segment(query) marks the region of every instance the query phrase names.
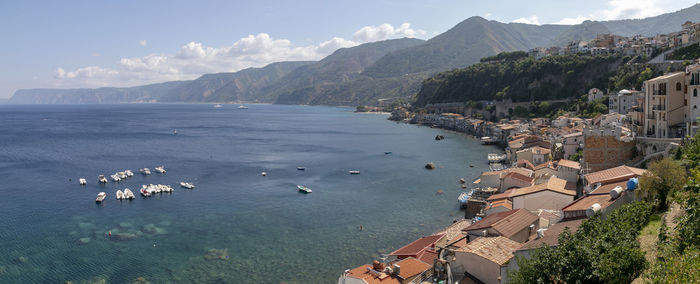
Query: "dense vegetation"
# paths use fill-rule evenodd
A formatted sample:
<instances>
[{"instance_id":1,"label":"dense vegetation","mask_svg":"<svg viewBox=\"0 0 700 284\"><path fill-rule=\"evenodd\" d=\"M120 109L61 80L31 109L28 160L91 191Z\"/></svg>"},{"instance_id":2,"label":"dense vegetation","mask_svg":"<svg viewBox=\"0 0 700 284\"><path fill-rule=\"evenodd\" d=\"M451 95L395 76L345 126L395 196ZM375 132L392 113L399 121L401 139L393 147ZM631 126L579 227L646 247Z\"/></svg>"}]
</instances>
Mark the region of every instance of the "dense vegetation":
<instances>
[{"instance_id":1,"label":"dense vegetation","mask_svg":"<svg viewBox=\"0 0 700 284\"><path fill-rule=\"evenodd\" d=\"M546 57L538 60L532 57L521 57L517 54L513 55L507 53L495 56L504 60L477 64L461 69L444 72L425 80L417 99L417 105L421 106L430 103L453 102L462 102L482 100L497 100L510 99L515 102L530 101L541 101L570 98L585 93L593 86L604 86L622 61L620 57L612 56L571 55Z\"/></svg>"},{"instance_id":2,"label":"dense vegetation","mask_svg":"<svg viewBox=\"0 0 700 284\"><path fill-rule=\"evenodd\" d=\"M652 264L651 269L646 275L653 283L700 283L700 163L700 135L696 135L678 152L682 163L686 165L690 174L683 188L671 190L662 189L662 192L655 192L654 194L666 193L670 201L678 203L682 213L676 221L676 227L672 231L663 224L660 229L658 241L658 257L656 262Z\"/></svg>"},{"instance_id":3,"label":"dense vegetation","mask_svg":"<svg viewBox=\"0 0 700 284\"><path fill-rule=\"evenodd\" d=\"M669 55L669 59L676 60L694 60L698 58L700 58L700 44L693 44L688 46L680 48L672 52L670 56Z\"/></svg>"},{"instance_id":4,"label":"dense vegetation","mask_svg":"<svg viewBox=\"0 0 700 284\"><path fill-rule=\"evenodd\" d=\"M647 265L646 261L637 241L637 236L643 226L647 223L652 212L651 205L643 201L624 205L603 219L599 214L582 223L577 232L572 234L567 229L558 238L558 247L544 247L533 252L530 259L517 259L520 270L511 272L510 277L511 283L629 283L643 272Z\"/></svg>"}]
</instances>

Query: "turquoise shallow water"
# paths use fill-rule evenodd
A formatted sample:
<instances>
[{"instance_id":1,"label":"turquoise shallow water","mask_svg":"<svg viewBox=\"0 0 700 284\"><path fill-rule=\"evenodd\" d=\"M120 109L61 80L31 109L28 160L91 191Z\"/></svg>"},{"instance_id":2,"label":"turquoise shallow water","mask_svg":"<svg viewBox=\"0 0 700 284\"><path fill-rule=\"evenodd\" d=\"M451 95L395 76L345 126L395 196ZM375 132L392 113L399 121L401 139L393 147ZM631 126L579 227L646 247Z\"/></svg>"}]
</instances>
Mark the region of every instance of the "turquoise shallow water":
<instances>
[{"instance_id":1,"label":"turquoise shallow water","mask_svg":"<svg viewBox=\"0 0 700 284\"><path fill-rule=\"evenodd\" d=\"M486 168L486 153L497 150L464 135L387 121L386 116L354 113L345 108L265 105L251 105L249 110L239 110L234 106L144 104L140 105L0 106L0 176L4 177L0 192L0 283L52 283L66 281L124 283L142 277L155 283L281 283L335 283L342 270L366 263L421 236L432 233L462 216L457 204L460 176L471 180ZM198 187L191 191L176 187L174 193L117 202L114 191L128 187L135 190L145 183L161 183L174 185L181 180L193 181ZM97 185L97 175L160 165L166 166L167 174L138 175L123 182ZM314 192L305 196L296 191L296 184L308 185ZM93 202L99 190L109 193L102 205ZM438 169L429 171L422 167L428 162L436 162ZM77 178L87 177L88 186L78 186ZM435 142L434 135L443 134L448 139ZM348 170L361 170L361 175L349 175ZM307 171L297 171L296 166L305 166Z\"/></svg>"}]
</instances>

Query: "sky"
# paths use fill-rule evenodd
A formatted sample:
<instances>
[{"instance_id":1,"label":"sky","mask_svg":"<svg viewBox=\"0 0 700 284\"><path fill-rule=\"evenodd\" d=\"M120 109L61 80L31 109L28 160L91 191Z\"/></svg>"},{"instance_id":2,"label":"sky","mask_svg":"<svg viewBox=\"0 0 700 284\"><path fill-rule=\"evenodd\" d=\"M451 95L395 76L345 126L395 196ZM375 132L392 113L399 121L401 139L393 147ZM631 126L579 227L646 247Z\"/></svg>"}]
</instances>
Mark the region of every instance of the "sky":
<instances>
[{"instance_id":1,"label":"sky","mask_svg":"<svg viewBox=\"0 0 700 284\"><path fill-rule=\"evenodd\" d=\"M648 17L679 10L696 4L699 0L635 0L543 1L406 0L266 1L178 1L125 0L119 1L63 1L1 0L0 8L0 98L10 98L17 89L38 88L86 88L111 86L124 87L175 80L190 80L206 73L231 72L251 67L261 67L273 62L297 60L318 60L341 48L379 40L406 37L428 39L445 31L471 16L480 16L490 20L536 24L577 24L585 20L609 20Z\"/></svg>"}]
</instances>

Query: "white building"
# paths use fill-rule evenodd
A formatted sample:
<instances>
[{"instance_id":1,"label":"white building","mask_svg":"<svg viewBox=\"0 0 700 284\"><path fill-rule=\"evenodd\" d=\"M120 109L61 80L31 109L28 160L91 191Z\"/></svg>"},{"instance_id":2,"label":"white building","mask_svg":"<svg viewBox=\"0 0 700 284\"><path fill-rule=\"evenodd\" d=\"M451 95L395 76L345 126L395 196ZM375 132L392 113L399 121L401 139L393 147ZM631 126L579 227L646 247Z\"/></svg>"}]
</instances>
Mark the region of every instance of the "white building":
<instances>
[{"instance_id":1,"label":"white building","mask_svg":"<svg viewBox=\"0 0 700 284\"><path fill-rule=\"evenodd\" d=\"M614 112L625 115L630 111L632 107L637 105L637 97L641 96L641 92L635 90L631 90L623 89L615 95L609 97L609 114Z\"/></svg>"}]
</instances>

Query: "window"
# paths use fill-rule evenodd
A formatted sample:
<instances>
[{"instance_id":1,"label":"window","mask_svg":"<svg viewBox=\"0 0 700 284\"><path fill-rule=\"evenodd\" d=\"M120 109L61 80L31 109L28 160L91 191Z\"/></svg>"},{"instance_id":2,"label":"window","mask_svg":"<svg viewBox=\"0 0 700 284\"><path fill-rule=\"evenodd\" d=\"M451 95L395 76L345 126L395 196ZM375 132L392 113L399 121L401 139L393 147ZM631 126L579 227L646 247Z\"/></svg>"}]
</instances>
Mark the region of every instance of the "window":
<instances>
[{"instance_id":1,"label":"window","mask_svg":"<svg viewBox=\"0 0 700 284\"><path fill-rule=\"evenodd\" d=\"M693 109L697 109L697 105L695 105L694 104Z\"/></svg>"},{"instance_id":2,"label":"window","mask_svg":"<svg viewBox=\"0 0 700 284\"><path fill-rule=\"evenodd\" d=\"M697 89L694 89L693 92L693 96L696 97L697 97L698 92Z\"/></svg>"},{"instance_id":3,"label":"window","mask_svg":"<svg viewBox=\"0 0 700 284\"><path fill-rule=\"evenodd\" d=\"M680 82L677 82L676 86L676 90L679 91L683 90L682 89L682 86Z\"/></svg>"}]
</instances>

